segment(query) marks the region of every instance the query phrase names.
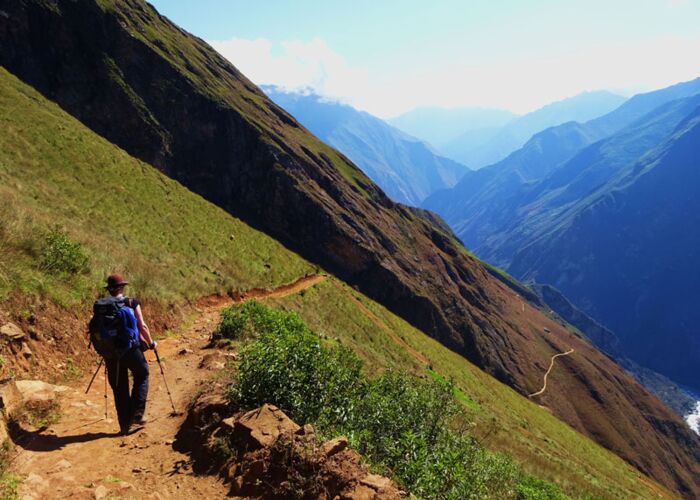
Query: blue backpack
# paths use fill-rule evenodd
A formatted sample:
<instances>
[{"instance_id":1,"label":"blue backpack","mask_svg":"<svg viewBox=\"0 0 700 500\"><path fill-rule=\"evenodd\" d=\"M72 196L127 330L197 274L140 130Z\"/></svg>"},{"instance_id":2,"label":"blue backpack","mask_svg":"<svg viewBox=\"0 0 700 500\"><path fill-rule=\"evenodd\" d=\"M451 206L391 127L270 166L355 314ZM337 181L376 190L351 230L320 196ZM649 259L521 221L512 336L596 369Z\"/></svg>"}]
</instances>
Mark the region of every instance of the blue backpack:
<instances>
[{"instance_id":1,"label":"blue backpack","mask_svg":"<svg viewBox=\"0 0 700 500\"><path fill-rule=\"evenodd\" d=\"M96 300L93 307L93 316L89 323L90 339L91 343L97 352L106 360L118 360L128 351L139 344L140 339L138 329L137 322L131 300L126 297L107 297Z\"/></svg>"}]
</instances>

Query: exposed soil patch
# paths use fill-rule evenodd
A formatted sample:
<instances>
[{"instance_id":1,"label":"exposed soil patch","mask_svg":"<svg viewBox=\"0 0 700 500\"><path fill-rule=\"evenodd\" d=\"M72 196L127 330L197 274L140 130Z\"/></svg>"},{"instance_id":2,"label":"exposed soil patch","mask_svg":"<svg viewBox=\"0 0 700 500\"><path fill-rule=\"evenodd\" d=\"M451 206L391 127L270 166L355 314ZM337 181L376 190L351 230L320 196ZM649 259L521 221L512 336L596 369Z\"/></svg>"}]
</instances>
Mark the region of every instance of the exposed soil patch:
<instances>
[{"instance_id":1,"label":"exposed soil patch","mask_svg":"<svg viewBox=\"0 0 700 500\"><path fill-rule=\"evenodd\" d=\"M390 479L369 472L356 451L347 448L349 442L341 436L322 443L317 436L312 425L300 427L276 407L268 405L246 412L230 408L221 394L221 388L217 387L199 398L191 407L187 422L179 436L190 447L198 450L198 468L212 472L217 471L230 485L230 494L239 497L268 499L272 498L397 500L405 495Z\"/></svg>"}]
</instances>

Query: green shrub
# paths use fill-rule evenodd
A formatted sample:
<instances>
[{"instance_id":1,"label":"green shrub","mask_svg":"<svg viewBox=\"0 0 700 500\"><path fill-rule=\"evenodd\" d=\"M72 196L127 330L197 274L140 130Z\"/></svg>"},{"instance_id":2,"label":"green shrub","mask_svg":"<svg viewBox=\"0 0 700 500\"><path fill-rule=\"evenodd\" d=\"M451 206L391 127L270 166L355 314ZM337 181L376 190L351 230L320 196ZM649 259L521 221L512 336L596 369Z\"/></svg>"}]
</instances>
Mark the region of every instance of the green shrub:
<instances>
[{"instance_id":1,"label":"green shrub","mask_svg":"<svg viewBox=\"0 0 700 500\"><path fill-rule=\"evenodd\" d=\"M237 382L231 387L230 396L243 405L254 407L267 402L278 406L299 424L314 422L320 434L328 437L342 434L347 436L351 444L373 464L418 497L447 499L498 498L557 499L561 496L545 496L559 490L553 485L524 475L508 456L487 451L464 430L468 428L463 408L455 399L453 386L439 377L423 381L403 373L387 372L371 380L361 373L361 360L346 348L326 345L293 313L272 310L257 302L250 302L230 309L223 314L220 330L233 338L255 336L256 340L242 350Z\"/></svg>"},{"instance_id":2,"label":"green shrub","mask_svg":"<svg viewBox=\"0 0 700 500\"><path fill-rule=\"evenodd\" d=\"M46 272L76 274L88 271L88 257L84 254L81 243L71 241L67 234L57 227L46 235L42 252L40 258L40 269Z\"/></svg>"},{"instance_id":3,"label":"green shrub","mask_svg":"<svg viewBox=\"0 0 700 500\"><path fill-rule=\"evenodd\" d=\"M319 338L311 332L296 314L272 310L256 303L248 303L242 306L235 306L229 317L236 318L230 324L247 325L259 336L258 340L243 349L237 384L233 388L231 395L242 404L257 406L267 402L279 407L300 424L323 421L334 422L342 421L346 417L362 381L360 374L361 362L351 351L343 347L327 347L322 345Z\"/></svg>"},{"instance_id":4,"label":"green shrub","mask_svg":"<svg viewBox=\"0 0 700 500\"><path fill-rule=\"evenodd\" d=\"M517 498L520 500L563 500L567 498L567 496L563 494L557 485L537 478L533 476L524 476L517 486Z\"/></svg>"},{"instance_id":5,"label":"green shrub","mask_svg":"<svg viewBox=\"0 0 700 500\"><path fill-rule=\"evenodd\" d=\"M7 500L14 500L19 498L18 493L19 487L22 482L22 478L16 474L7 472L0 473L0 499Z\"/></svg>"},{"instance_id":6,"label":"green shrub","mask_svg":"<svg viewBox=\"0 0 700 500\"><path fill-rule=\"evenodd\" d=\"M373 462L392 472L397 480L414 494L426 498L452 498L457 499L499 497L511 496L518 477L518 470L508 457L487 452L455 424L465 417L455 399L452 385L438 380L421 381L406 374L388 372L366 384L366 390L357 401L349 418L335 431L348 435L351 445Z\"/></svg>"},{"instance_id":7,"label":"green shrub","mask_svg":"<svg viewBox=\"0 0 700 500\"><path fill-rule=\"evenodd\" d=\"M298 316L269 308L257 301L252 300L240 305L234 305L224 309L220 315L220 322L214 333L214 339L236 340L256 337L263 332L279 332L283 331L298 332L307 328Z\"/></svg>"}]
</instances>

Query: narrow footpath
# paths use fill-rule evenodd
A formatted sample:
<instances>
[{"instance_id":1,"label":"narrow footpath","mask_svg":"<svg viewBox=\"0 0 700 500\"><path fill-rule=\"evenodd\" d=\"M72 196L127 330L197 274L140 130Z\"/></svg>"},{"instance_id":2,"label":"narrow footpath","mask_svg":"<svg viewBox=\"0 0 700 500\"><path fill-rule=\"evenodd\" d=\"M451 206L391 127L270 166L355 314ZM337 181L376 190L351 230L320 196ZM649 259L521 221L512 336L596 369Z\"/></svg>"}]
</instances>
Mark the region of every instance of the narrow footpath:
<instances>
[{"instance_id":1,"label":"narrow footpath","mask_svg":"<svg viewBox=\"0 0 700 500\"><path fill-rule=\"evenodd\" d=\"M555 354L551 358L549 367L544 376L544 380L543 387L538 391L534 393L528 395L529 398L540 395L546 391L547 385L547 380L548 376L552 370L554 365L554 361L557 357L562 356L566 356L571 354L575 351L572 347L569 351L562 353Z\"/></svg>"},{"instance_id":2,"label":"narrow footpath","mask_svg":"<svg viewBox=\"0 0 700 500\"><path fill-rule=\"evenodd\" d=\"M112 396L108 390L108 419L104 419L104 370L98 375L89 393L84 392L93 373L87 373L60 396L61 420L42 432L28 432L16 440L10 470L24 478L19 491L19 497L25 499L61 498L90 499L117 498L222 498L230 489L214 476L194 475L188 456L173 449L175 437L185 418L184 411L201 384L212 376L212 371L200 366L203 357L217 351L206 347L212 332L218 324L219 311L230 304L254 298L278 297L296 293L324 280L326 276L314 275L271 290L252 290L235 298L211 297L201 301L194 323L179 336L160 340L158 349L173 398L179 414L174 417L161 374L151 351L147 352L150 371L150 385L146 427L126 437L119 436ZM231 353L221 352L222 357Z\"/></svg>"}]
</instances>

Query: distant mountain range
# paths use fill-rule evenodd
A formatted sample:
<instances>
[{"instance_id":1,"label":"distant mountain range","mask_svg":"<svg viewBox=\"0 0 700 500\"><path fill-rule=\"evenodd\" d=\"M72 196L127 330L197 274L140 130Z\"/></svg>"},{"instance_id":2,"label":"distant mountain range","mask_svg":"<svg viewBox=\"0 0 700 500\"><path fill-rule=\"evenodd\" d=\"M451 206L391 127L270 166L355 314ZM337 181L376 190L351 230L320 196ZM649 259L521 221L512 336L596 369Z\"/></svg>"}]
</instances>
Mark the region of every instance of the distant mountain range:
<instances>
[{"instance_id":1,"label":"distant mountain range","mask_svg":"<svg viewBox=\"0 0 700 500\"><path fill-rule=\"evenodd\" d=\"M507 110L474 107L458 108L419 107L388 120L390 124L407 133L423 140L440 150L447 144L461 136L473 137L475 146L483 143L503 126L515 119L519 116Z\"/></svg>"},{"instance_id":2,"label":"distant mountain range","mask_svg":"<svg viewBox=\"0 0 700 500\"><path fill-rule=\"evenodd\" d=\"M438 155L425 143L400 131L378 118L347 105L323 98L311 92L289 92L274 86L262 86L263 91L277 104L288 112L320 139L338 149L355 163L395 201L417 206L428 196L438 190L454 186L469 169L463 165Z\"/></svg>"},{"instance_id":3,"label":"distant mountain range","mask_svg":"<svg viewBox=\"0 0 700 500\"><path fill-rule=\"evenodd\" d=\"M473 134L467 133L450 141L441 148L442 153L451 158L461 161L478 168L500 161L511 153L524 145L533 135L550 127L573 121L585 122L610 112L625 101L624 97L605 91L596 91L583 93L576 96L549 104L537 110L522 116L510 122L499 129L486 141L475 147L473 139Z\"/></svg>"},{"instance_id":4,"label":"distant mountain range","mask_svg":"<svg viewBox=\"0 0 700 500\"><path fill-rule=\"evenodd\" d=\"M696 166L700 151L700 95L700 79L634 97L612 112L585 123L567 123L536 135L522 148L495 165L468 174L455 188L433 194L423 205L442 214L464 242L482 258L504 268L518 278L553 284L581 309L614 331L619 337L625 354L640 364L696 389L700 387L700 347L695 326L700 323L696 282L700 274L700 265L695 258L700 250L700 232L693 230L700 214L700 174Z\"/></svg>"}]
</instances>

